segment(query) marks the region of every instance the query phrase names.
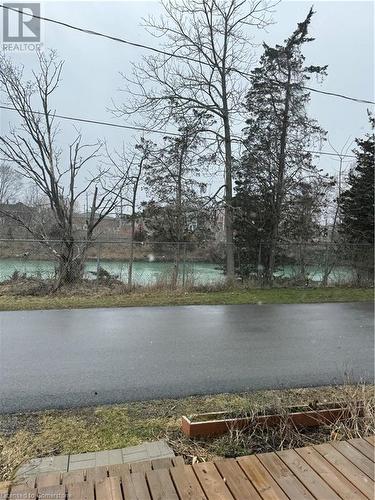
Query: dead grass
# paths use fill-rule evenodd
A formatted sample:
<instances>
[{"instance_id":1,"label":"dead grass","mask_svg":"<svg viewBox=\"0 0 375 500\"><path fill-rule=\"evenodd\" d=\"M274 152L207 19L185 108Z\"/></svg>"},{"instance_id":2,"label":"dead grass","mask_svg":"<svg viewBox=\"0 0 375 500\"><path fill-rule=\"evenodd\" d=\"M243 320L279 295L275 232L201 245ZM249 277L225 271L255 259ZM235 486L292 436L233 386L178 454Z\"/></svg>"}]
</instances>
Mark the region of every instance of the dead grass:
<instances>
[{"instance_id":1,"label":"dead grass","mask_svg":"<svg viewBox=\"0 0 375 500\"><path fill-rule=\"evenodd\" d=\"M174 400L161 400L129 403L121 405L106 406L58 411L48 411L31 413L7 414L0 416L0 481L12 478L17 467L30 458L55 454L76 453L131 446L151 439L166 438L177 454L183 456L187 462L210 460L219 456L234 456L297 446L334 439L341 439L363 435L374 431L374 421L373 386L348 386L261 391L239 394L223 394L212 396L197 396ZM184 414L225 410L241 414L271 406L276 407L306 404L316 401L322 402L337 401L352 401L356 399L366 400L366 419L355 418L350 422L332 427L322 428L316 433L300 432L283 425L278 429L265 431L260 429L243 432L234 431L227 435L216 439L198 440L187 439L180 431L180 417Z\"/></svg>"}]
</instances>

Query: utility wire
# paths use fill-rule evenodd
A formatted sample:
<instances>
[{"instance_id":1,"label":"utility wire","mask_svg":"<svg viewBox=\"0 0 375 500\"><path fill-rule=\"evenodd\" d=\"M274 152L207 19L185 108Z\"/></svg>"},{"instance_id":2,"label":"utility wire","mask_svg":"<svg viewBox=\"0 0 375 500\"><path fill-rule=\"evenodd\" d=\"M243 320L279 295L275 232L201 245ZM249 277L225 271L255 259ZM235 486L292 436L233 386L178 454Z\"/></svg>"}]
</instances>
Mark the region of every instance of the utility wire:
<instances>
[{"instance_id":1,"label":"utility wire","mask_svg":"<svg viewBox=\"0 0 375 500\"><path fill-rule=\"evenodd\" d=\"M1 8L9 10L17 13L22 15L26 15L45 21L65 27L74 30L84 33L104 38L132 46L145 49L151 51L164 55L171 57L175 57L180 58L194 62L200 63L199 59L189 58L191 57L165 51L157 48L139 43L130 41L122 38L106 34L96 31L83 28L69 24L64 22L49 18L40 16L4 5L0 5Z\"/></svg>"},{"instance_id":2,"label":"utility wire","mask_svg":"<svg viewBox=\"0 0 375 500\"><path fill-rule=\"evenodd\" d=\"M19 14L37 18L38 19L65 27L80 32L104 38L121 43L155 52L170 57L182 59L186 60L211 67L209 63L187 56L171 52L168 52L157 48L110 35L100 32L83 28L50 18L40 16L26 12L7 6L0 4L1 8L13 11ZM375 104L375 102L369 100L356 98L333 92L319 90L309 87L302 87L313 92L336 97L360 103L369 104ZM239 72L239 73L247 76L251 76L250 74Z\"/></svg>"},{"instance_id":3,"label":"utility wire","mask_svg":"<svg viewBox=\"0 0 375 500\"><path fill-rule=\"evenodd\" d=\"M144 132L152 132L160 134L178 136L180 135L177 133L165 131L151 129L151 128L138 127L134 126L117 124L113 123L76 117L53 114L53 117L55 117L66 120L88 123L101 125L113 127L139 131ZM18 111L16 108L2 105L0 105L1 109L13 111ZM43 112L31 110L30 112L34 114L41 115L46 114Z\"/></svg>"},{"instance_id":4,"label":"utility wire","mask_svg":"<svg viewBox=\"0 0 375 500\"><path fill-rule=\"evenodd\" d=\"M114 123L95 120L91 119L81 118L64 115L53 114L52 116L58 118L65 120L74 121L85 123L102 125L112 127L138 131L143 132L147 132L161 134L165 136L179 136L178 133L159 130L157 129L146 128L127 125L116 124ZM303 150L307 152L314 154L343 157L356 158L354 155L342 154L334 153L330 152L309 150ZM0 105L0 109L19 112L15 107L14 107ZM31 113L39 115L45 115L45 113L38 111L30 110Z\"/></svg>"},{"instance_id":5,"label":"utility wire","mask_svg":"<svg viewBox=\"0 0 375 500\"><path fill-rule=\"evenodd\" d=\"M375 102L363 99L361 99L350 97L345 95L327 91L324 91L305 86L304 88L311 91L327 95L333 96L352 101L361 103L370 104L375 104Z\"/></svg>"}]
</instances>

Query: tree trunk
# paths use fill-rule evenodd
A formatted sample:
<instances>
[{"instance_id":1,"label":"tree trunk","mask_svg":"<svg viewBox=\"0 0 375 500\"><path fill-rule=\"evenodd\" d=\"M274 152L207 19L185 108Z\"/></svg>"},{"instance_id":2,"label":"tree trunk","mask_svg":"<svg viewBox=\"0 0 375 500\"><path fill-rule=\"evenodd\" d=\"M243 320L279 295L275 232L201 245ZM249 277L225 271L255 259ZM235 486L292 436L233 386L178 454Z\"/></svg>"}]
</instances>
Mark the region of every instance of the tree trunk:
<instances>
[{"instance_id":1,"label":"tree trunk","mask_svg":"<svg viewBox=\"0 0 375 500\"><path fill-rule=\"evenodd\" d=\"M132 212L131 231L130 252L128 271L128 286L130 290L132 287L133 261L134 263L134 244L135 224L135 211L133 207Z\"/></svg>"},{"instance_id":2,"label":"tree trunk","mask_svg":"<svg viewBox=\"0 0 375 500\"><path fill-rule=\"evenodd\" d=\"M290 91L291 81L291 68L288 60L288 75L286 85L283 116L280 140L280 154L278 163L278 167L276 187L275 200L273 214L272 234L270 244L269 264L267 276L269 284L272 286L274 275L276 255L276 250L279 233L279 228L283 198L284 183L284 179L286 164L286 148L288 135L289 115L290 101L291 95Z\"/></svg>"},{"instance_id":3,"label":"tree trunk","mask_svg":"<svg viewBox=\"0 0 375 500\"><path fill-rule=\"evenodd\" d=\"M74 284L82 280L84 273L85 255L85 251L80 252L76 254L74 252L74 242L68 242L59 257L58 276L56 289L63 285L67 285Z\"/></svg>"},{"instance_id":4,"label":"tree trunk","mask_svg":"<svg viewBox=\"0 0 375 500\"><path fill-rule=\"evenodd\" d=\"M186 134L183 138L183 143L181 148L181 152L179 160L176 187L176 235L177 241L175 257L175 263L173 275L172 286L175 288L178 284L178 280L180 269L181 254L180 249L180 243L183 238L183 232L182 209L182 183L183 171L184 159L187 148L187 144L188 138Z\"/></svg>"},{"instance_id":5,"label":"tree trunk","mask_svg":"<svg viewBox=\"0 0 375 500\"><path fill-rule=\"evenodd\" d=\"M225 220L226 255L226 271L227 281L233 281L235 276L234 261L233 232L233 216L232 199L233 195L232 190L232 162L231 139L230 125L227 114L224 118L225 151L225 210L224 214Z\"/></svg>"}]
</instances>

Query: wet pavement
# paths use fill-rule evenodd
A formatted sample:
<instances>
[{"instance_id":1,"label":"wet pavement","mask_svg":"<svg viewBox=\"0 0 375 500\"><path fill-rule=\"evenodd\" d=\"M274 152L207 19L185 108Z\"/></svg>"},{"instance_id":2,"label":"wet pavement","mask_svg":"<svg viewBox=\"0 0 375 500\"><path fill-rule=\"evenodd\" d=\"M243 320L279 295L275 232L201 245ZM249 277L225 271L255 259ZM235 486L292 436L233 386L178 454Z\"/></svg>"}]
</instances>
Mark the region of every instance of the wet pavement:
<instances>
[{"instance_id":1,"label":"wet pavement","mask_svg":"<svg viewBox=\"0 0 375 500\"><path fill-rule=\"evenodd\" d=\"M340 383L350 377L350 381L373 380L374 370L373 304L369 303L340 303L334 304L195 306L45 311L0 312L0 411L6 412L121 402L125 401L271 388L313 386Z\"/></svg>"}]
</instances>

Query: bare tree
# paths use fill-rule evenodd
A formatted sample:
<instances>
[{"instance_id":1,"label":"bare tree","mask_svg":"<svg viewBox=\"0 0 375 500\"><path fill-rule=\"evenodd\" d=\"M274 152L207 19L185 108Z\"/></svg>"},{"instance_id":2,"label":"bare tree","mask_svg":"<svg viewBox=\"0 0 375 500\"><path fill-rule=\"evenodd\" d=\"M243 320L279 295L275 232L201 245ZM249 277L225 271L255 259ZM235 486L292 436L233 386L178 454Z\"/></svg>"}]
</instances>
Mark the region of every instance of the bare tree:
<instances>
[{"instance_id":1,"label":"bare tree","mask_svg":"<svg viewBox=\"0 0 375 500\"><path fill-rule=\"evenodd\" d=\"M142 183L145 166L150 154L151 142L142 137L136 144L132 152L127 151L123 145L122 151L111 154L107 151L107 155L111 163L115 169L116 174L118 178L127 178L126 186L123 186L120 199L121 211L120 217L123 217L123 209L130 208L131 229L130 236L130 250L128 270L128 287L131 288L133 283L134 249L134 244L136 229L137 206L139 201L138 197Z\"/></svg>"},{"instance_id":2,"label":"bare tree","mask_svg":"<svg viewBox=\"0 0 375 500\"><path fill-rule=\"evenodd\" d=\"M261 0L168 0L163 2L164 14L159 21L150 17L146 22L146 27L161 44L161 48L172 55L160 55L144 57L142 64L133 64L133 77L124 77L127 82L127 90L132 97L126 104L117 108L118 114L140 114L147 117L148 125L163 126L177 113L185 117L197 111L211 114L217 122L205 132L213 134L213 140L221 150L224 158L226 258L226 270L228 279L234 279L234 269L232 186L232 151L234 136L233 129L234 121L242 106L245 82L244 77L248 72L253 61L253 45L249 28L264 28L268 23L269 4Z\"/></svg>"},{"instance_id":3,"label":"bare tree","mask_svg":"<svg viewBox=\"0 0 375 500\"><path fill-rule=\"evenodd\" d=\"M14 201L19 193L22 186L22 176L10 165L6 163L2 163L0 166L0 204L9 203Z\"/></svg>"},{"instance_id":4,"label":"bare tree","mask_svg":"<svg viewBox=\"0 0 375 500\"><path fill-rule=\"evenodd\" d=\"M336 180L336 192L331 193L331 206L329 207L331 210L331 221L327 237L326 247L324 256L322 280L321 285L324 287L328 285L330 275L337 264L338 258L337 245L340 245L338 230L341 224L340 217L340 210L341 196L343 189L343 182L345 178L345 171L343 163L345 162L345 158L353 143L353 141L349 141L351 137L348 137L340 152L335 148L329 139L328 140L331 147L336 153L339 159L339 165Z\"/></svg>"},{"instance_id":5,"label":"bare tree","mask_svg":"<svg viewBox=\"0 0 375 500\"><path fill-rule=\"evenodd\" d=\"M61 244L57 245L52 242L45 227L34 225L20 216L5 213L12 217L54 254L59 263L57 287L65 283L71 283L81 279L83 275L86 252L91 243L95 229L105 217L113 211L119 199L123 185L127 180L123 177L115 180L111 179L109 170L100 168L88 181L83 178L84 169L90 162L98 157L102 146L100 142L92 145L83 143L80 133L64 152L57 144L58 125L55 120L55 113L51 109L50 98L59 85L63 64L52 50L49 54L38 54L39 72L33 72L33 80L27 80L23 74L23 68L16 66L3 55L0 59L0 84L9 104L17 112L20 125L11 128L7 134L0 137L0 153L4 161L13 164L17 172L34 185L45 199L56 223ZM77 241L74 232L74 215L81 197L86 194L91 198L90 209L87 217L85 235L82 241Z\"/></svg>"},{"instance_id":6,"label":"bare tree","mask_svg":"<svg viewBox=\"0 0 375 500\"><path fill-rule=\"evenodd\" d=\"M202 197L206 190L207 186L200 178L203 174L207 173L212 162L212 152L206 148L205 142L201 137L201 131L211 120L206 114L196 113L193 118L179 118L178 123L178 136L165 136L162 146L155 145L150 151L150 159L145 170L145 178L146 190L152 199L149 208L153 205L163 212L168 221L164 220L163 225L169 235L162 237L162 241L174 243L175 253L174 271L172 278L172 286L177 286L180 271L181 251L184 246L182 243L187 241L189 222L192 218L196 219L198 214L194 213L202 206Z\"/></svg>"}]
</instances>

